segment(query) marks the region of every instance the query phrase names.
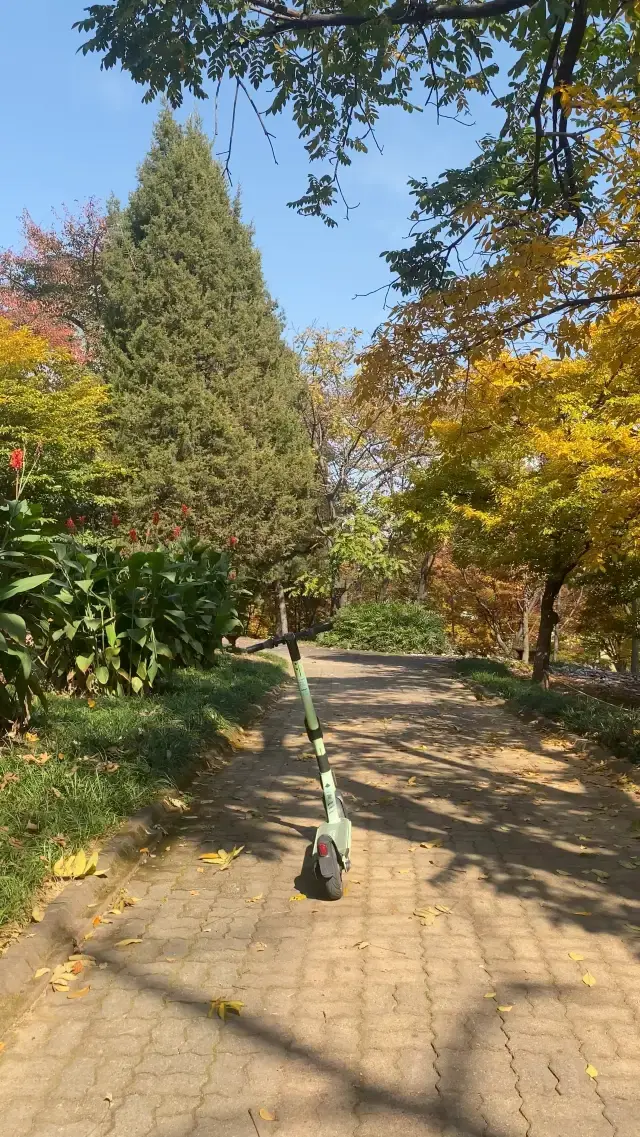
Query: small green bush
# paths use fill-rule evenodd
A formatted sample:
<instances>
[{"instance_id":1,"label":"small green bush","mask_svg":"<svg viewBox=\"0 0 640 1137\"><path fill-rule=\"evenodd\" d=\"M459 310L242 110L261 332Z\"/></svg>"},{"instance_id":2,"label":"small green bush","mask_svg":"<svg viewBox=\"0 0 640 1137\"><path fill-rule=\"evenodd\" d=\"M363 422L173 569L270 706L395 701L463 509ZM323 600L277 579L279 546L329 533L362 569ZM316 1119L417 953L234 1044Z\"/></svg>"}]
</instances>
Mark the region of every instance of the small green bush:
<instances>
[{"instance_id":1,"label":"small green bush","mask_svg":"<svg viewBox=\"0 0 640 1137\"><path fill-rule=\"evenodd\" d=\"M455 661L457 673L479 684L493 694L506 698L515 709L539 713L556 723L581 736L593 739L609 749L616 755L636 762L640 761L640 709L619 706L579 693L567 693L553 689L545 689L531 681L514 676L503 663L480 658L468 658Z\"/></svg>"},{"instance_id":2,"label":"small green bush","mask_svg":"<svg viewBox=\"0 0 640 1137\"><path fill-rule=\"evenodd\" d=\"M325 645L390 653L417 654L440 654L449 649L441 617L419 603L389 601L385 602L370 602L346 606L335 615L333 631L321 635L320 640Z\"/></svg>"}]
</instances>

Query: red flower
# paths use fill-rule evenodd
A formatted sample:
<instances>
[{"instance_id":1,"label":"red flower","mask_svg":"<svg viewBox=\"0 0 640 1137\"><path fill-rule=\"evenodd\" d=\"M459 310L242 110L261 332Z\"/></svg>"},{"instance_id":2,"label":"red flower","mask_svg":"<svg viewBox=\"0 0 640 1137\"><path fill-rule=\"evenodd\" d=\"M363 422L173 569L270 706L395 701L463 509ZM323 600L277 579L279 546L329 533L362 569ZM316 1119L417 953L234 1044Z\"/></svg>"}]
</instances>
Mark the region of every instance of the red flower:
<instances>
[{"instance_id":1,"label":"red flower","mask_svg":"<svg viewBox=\"0 0 640 1137\"><path fill-rule=\"evenodd\" d=\"M18 471L22 469L24 465L24 452L22 448L17 448L11 451L9 459L9 465L11 469Z\"/></svg>"},{"instance_id":2,"label":"red flower","mask_svg":"<svg viewBox=\"0 0 640 1137\"><path fill-rule=\"evenodd\" d=\"M228 574L228 579L231 580L235 580L237 575L235 570L231 570Z\"/></svg>"},{"instance_id":3,"label":"red flower","mask_svg":"<svg viewBox=\"0 0 640 1137\"><path fill-rule=\"evenodd\" d=\"M172 530L171 536L175 541L180 537L182 530L180 526L176 525Z\"/></svg>"},{"instance_id":4,"label":"red flower","mask_svg":"<svg viewBox=\"0 0 640 1137\"><path fill-rule=\"evenodd\" d=\"M185 504L181 504L181 513L183 517L187 517L190 512L190 508Z\"/></svg>"},{"instance_id":5,"label":"red flower","mask_svg":"<svg viewBox=\"0 0 640 1137\"><path fill-rule=\"evenodd\" d=\"M236 536L230 536L228 539L228 543L231 548L234 548L238 543L238 537Z\"/></svg>"},{"instance_id":6,"label":"red flower","mask_svg":"<svg viewBox=\"0 0 640 1137\"><path fill-rule=\"evenodd\" d=\"M76 529L75 523L72 517L69 517L65 523L66 528L70 531L72 531Z\"/></svg>"},{"instance_id":7,"label":"red flower","mask_svg":"<svg viewBox=\"0 0 640 1137\"><path fill-rule=\"evenodd\" d=\"M137 532L135 528L131 528L129 531L129 538L132 543L137 542L138 538Z\"/></svg>"},{"instance_id":8,"label":"red flower","mask_svg":"<svg viewBox=\"0 0 640 1137\"><path fill-rule=\"evenodd\" d=\"M117 527L121 524L118 514L114 512L111 519L111 523L113 527Z\"/></svg>"},{"instance_id":9,"label":"red flower","mask_svg":"<svg viewBox=\"0 0 640 1137\"><path fill-rule=\"evenodd\" d=\"M160 521L160 515L158 511L154 511L153 515L152 516L152 521L154 526L158 526L158 525Z\"/></svg>"},{"instance_id":10,"label":"red flower","mask_svg":"<svg viewBox=\"0 0 640 1137\"><path fill-rule=\"evenodd\" d=\"M82 515L77 518L78 524L84 524L86 521L86 516Z\"/></svg>"}]
</instances>

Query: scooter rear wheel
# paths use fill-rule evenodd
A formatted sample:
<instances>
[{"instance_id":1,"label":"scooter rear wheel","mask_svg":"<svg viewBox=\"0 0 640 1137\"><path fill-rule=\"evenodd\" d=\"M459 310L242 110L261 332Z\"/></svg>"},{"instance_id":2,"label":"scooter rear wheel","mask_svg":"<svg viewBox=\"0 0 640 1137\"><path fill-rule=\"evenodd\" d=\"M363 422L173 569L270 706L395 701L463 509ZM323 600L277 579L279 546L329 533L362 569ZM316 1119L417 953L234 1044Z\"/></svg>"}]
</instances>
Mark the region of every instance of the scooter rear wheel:
<instances>
[{"instance_id":1,"label":"scooter rear wheel","mask_svg":"<svg viewBox=\"0 0 640 1137\"><path fill-rule=\"evenodd\" d=\"M327 895L330 900L339 900L343 895L343 887L342 874L338 868L338 871L329 877L323 878L325 888Z\"/></svg>"}]
</instances>

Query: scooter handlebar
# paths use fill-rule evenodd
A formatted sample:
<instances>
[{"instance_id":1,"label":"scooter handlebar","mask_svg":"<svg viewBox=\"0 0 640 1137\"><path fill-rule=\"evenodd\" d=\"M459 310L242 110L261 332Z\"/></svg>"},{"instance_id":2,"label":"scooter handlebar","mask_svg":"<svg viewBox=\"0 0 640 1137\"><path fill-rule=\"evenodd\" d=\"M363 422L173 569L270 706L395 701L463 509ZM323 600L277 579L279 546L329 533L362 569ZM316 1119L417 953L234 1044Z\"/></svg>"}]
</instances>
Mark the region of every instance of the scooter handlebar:
<instances>
[{"instance_id":1,"label":"scooter handlebar","mask_svg":"<svg viewBox=\"0 0 640 1137\"><path fill-rule=\"evenodd\" d=\"M255 653L264 650L268 650L294 639L313 639L316 635L329 630L333 627L333 621L327 621L322 623L315 625L296 633L288 633L284 635L276 635L266 640L241 649L242 653L247 654Z\"/></svg>"}]
</instances>

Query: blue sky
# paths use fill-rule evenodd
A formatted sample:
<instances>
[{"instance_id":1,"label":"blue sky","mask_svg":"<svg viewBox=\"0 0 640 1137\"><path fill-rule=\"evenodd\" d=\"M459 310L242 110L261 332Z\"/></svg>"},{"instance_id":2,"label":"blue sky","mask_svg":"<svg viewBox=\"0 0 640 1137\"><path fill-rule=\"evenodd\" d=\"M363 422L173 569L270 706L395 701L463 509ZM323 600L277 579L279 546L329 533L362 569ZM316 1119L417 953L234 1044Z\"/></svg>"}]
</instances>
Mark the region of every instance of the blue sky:
<instances>
[{"instance_id":1,"label":"blue sky","mask_svg":"<svg viewBox=\"0 0 640 1137\"><path fill-rule=\"evenodd\" d=\"M358 156L343 180L348 202L360 205L332 231L318 220L298 217L285 203L306 189L307 160L292 123L284 116L272 121L278 165L274 165L266 143L248 107L239 114L231 165L234 182L241 186L244 219L253 223L269 288L284 310L290 334L313 323L333 328L358 327L369 335L384 316L384 292L356 297L389 282L388 269L379 256L382 249L399 247L408 232L411 203L405 182L409 176L434 178L444 167L465 164L476 152L475 140L493 124L490 108L485 105L472 127L445 120L437 127L432 112L409 115L398 110L385 113L378 132L385 153ZM81 38L70 27L81 15L85 0L6 0L0 7L0 136L4 182L0 199L0 247L20 245L20 215L26 207L37 222L48 223L52 207L80 202L91 196L104 200L112 191L123 201L135 184L136 168L146 152L157 107L141 104L142 91L123 72L101 72L98 57L76 55ZM213 130L213 103L196 103L207 130Z\"/></svg>"}]
</instances>

